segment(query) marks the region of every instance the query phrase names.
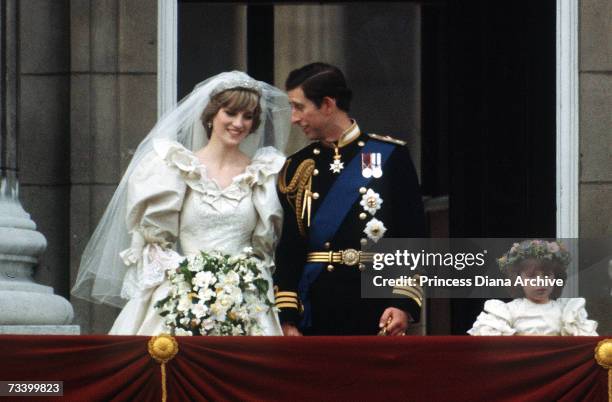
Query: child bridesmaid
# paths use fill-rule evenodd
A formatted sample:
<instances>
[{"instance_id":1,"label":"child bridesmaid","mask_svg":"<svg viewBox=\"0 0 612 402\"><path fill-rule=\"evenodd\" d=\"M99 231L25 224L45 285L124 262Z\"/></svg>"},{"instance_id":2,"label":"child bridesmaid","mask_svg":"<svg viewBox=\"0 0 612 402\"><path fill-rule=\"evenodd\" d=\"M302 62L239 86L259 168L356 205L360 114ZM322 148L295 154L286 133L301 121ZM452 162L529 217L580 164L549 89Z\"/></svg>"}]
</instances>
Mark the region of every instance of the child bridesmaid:
<instances>
[{"instance_id":1,"label":"child bridesmaid","mask_svg":"<svg viewBox=\"0 0 612 402\"><path fill-rule=\"evenodd\" d=\"M597 336L597 322L587 319L584 298L573 298L563 299L559 298L565 283L570 256L562 243L555 241L549 242L541 240L527 240L520 243L515 243L509 251L497 261L500 268L513 284L520 276L524 285L510 288L511 294L515 299L507 303L495 299L486 301L484 307L473 326L468 332L471 335L551 335L574 336ZM563 286L550 286L534 283L536 278L562 279Z\"/></svg>"}]
</instances>

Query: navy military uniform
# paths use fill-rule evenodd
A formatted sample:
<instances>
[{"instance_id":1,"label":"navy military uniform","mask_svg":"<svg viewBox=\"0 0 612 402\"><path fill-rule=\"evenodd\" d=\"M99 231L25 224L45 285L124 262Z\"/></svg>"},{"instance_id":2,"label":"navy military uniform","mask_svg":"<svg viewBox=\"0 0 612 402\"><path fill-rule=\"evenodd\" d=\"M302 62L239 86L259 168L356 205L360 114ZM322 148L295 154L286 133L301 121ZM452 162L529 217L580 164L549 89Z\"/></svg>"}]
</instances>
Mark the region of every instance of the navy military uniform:
<instances>
[{"instance_id":1,"label":"navy military uniform","mask_svg":"<svg viewBox=\"0 0 612 402\"><path fill-rule=\"evenodd\" d=\"M298 326L305 335L374 335L379 331L378 322L386 307L397 307L407 312L415 322L419 320L422 295L420 289L399 289L404 298L384 299L366 299L361 297L360 273L363 266L353 258L350 262L351 251L359 249L382 233L374 231L364 232L368 223L374 218L385 226L384 237L425 237L425 220L418 180L407 148L403 142L386 136L361 133L355 123L342 136L334 148L316 141L289 157L279 175L278 192L284 211L284 219L282 236L276 252L275 293L276 306L280 309L280 320ZM340 175L339 165L346 165L355 158L360 158L362 168L364 159L372 165L376 166L376 158L362 151L369 141L379 141L390 144L393 148L383 166L382 176L370 180L366 186L358 188L357 200L348 206L349 210L336 231L320 250L313 250L309 243L310 225L316 216L319 207ZM303 306L299 296L298 285L307 261L324 262L324 267L307 290L310 322L304 326L302 318ZM378 195L378 210L369 210L360 204L365 193ZM371 206L376 206L376 198Z\"/></svg>"}]
</instances>

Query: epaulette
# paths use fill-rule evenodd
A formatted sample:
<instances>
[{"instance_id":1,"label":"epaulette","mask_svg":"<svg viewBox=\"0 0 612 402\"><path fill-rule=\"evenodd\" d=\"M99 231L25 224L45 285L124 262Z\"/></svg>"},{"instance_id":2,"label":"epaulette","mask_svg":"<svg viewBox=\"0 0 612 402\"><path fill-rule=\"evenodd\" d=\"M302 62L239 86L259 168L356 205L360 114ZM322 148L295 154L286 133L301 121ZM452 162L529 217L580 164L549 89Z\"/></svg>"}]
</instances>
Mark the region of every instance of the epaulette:
<instances>
[{"instance_id":1,"label":"epaulette","mask_svg":"<svg viewBox=\"0 0 612 402\"><path fill-rule=\"evenodd\" d=\"M382 135L370 133L369 132L368 136L374 139L386 142L389 142L397 145L404 146L408 143L407 142L402 140L397 139L388 135Z\"/></svg>"}]
</instances>

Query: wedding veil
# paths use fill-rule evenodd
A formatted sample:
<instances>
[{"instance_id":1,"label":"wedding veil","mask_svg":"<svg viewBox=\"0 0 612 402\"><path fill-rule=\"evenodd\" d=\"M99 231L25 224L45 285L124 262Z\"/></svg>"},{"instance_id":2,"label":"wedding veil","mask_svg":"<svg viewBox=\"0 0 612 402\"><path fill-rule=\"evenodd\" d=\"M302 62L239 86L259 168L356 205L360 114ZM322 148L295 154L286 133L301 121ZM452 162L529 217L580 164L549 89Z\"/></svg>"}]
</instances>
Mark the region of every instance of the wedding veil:
<instances>
[{"instance_id":1,"label":"wedding veil","mask_svg":"<svg viewBox=\"0 0 612 402\"><path fill-rule=\"evenodd\" d=\"M126 222L126 207L128 180L144 156L153 151L153 140L164 139L177 141L193 151L199 149L206 144L207 140L200 118L201 114L213 95L228 89L237 88L247 88L260 92L261 123L258 129L247 137L241 144L240 149L251 157L258 148L271 145L284 152L290 131L290 115L291 111L286 94L277 88L261 81L257 81L242 72L232 71L214 76L198 84L191 93L178 103L176 107L164 114L139 145L106 210L83 253L76 281L71 293L77 297L99 303L103 303L122 308L126 301L120 297L123 279L127 269L120 257L119 253L130 246L131 236L127 231Z\"/></svg>"}]
</instances>

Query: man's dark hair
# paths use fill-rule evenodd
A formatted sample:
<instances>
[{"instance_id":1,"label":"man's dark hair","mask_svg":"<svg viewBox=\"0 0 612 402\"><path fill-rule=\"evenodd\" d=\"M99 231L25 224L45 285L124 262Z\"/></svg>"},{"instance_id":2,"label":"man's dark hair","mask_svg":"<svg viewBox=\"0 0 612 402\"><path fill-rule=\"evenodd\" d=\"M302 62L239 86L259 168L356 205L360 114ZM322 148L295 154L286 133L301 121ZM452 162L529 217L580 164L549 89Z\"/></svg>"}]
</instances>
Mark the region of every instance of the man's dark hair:
<instances>
[{"instance_id":1,"label":"man's dark hair","mask_svg":"<svg viewBox=\"0 0 612 402\"><path fill-rule=\"evenodd\" d=\"M347 86L344 75L339 68L326 63L316 62L291 71L285 83L286 90L289 91L301 86L305 96L319 108L324 97L334 98L339 109L348 112L350 108L350 103L352 96L352 92Z\"/></svg>"}]
</instances>

